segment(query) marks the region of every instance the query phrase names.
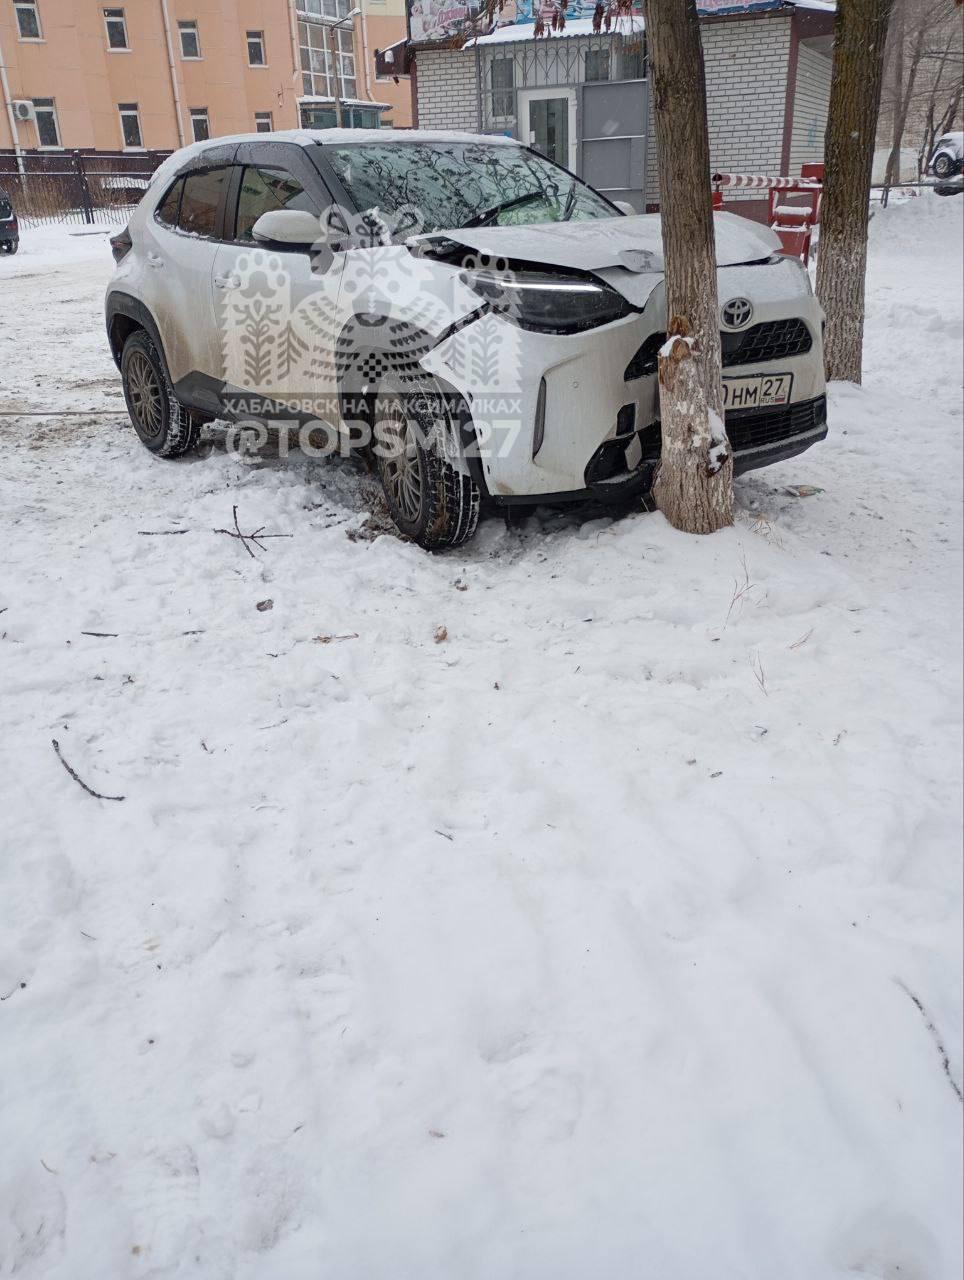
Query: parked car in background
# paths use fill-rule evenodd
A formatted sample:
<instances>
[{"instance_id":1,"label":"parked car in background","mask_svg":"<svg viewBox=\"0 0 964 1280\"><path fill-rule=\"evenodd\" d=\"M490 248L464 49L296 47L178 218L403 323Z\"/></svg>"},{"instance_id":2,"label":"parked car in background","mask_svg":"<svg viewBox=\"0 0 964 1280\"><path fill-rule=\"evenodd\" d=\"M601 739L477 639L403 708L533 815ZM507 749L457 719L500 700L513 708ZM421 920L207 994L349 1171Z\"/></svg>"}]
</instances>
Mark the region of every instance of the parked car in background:
<instances>
[{"instance_id":1,"label":"parked car in background","mask_svg":"<svg viewBox=\"0 0 964 1280\"><path fill-rule=\"evenodd\" d=\"M19 246L19 226L11 201L4 189L0 186L0 251L11 254L16 253Z\"/></svg>"},{"instance_id":2,"label":"parked car in background","mask_svg":"<svg viewBox=\"0 0 964 1280\"><path fill-rule=\"evenodd\" d=\"M483 496L501 505L594 498L614 502L650 486L661 451L656 360L667 326L659 215L629 215L573 174L512 139L468 134L378 130L325 130L222 138L178 151L162 165L125 231L111 241L118 264L105 300L108 335L136 432L148 450L168 458L191 449L204 419L321 419L344 441L366 441L380 474L389 510L400 531L429 549L460 545L474 532ZM726 428L738 473L799 453L827 435L821 311L801 261L784 255L772 230L728 213L715 216Z\"/></svg>"},{"instance_id":3,"label":"parked car in background","mask_svg":"<svg viewBox=\"0 0 964 1280\"><path fill-rule=\"evenodd\" d=\"M938 141L931 156L929 167L932 173L940 179L947 179L961 172L964 167L964 131L945 133Z\"/></svg>"}]
</instances>

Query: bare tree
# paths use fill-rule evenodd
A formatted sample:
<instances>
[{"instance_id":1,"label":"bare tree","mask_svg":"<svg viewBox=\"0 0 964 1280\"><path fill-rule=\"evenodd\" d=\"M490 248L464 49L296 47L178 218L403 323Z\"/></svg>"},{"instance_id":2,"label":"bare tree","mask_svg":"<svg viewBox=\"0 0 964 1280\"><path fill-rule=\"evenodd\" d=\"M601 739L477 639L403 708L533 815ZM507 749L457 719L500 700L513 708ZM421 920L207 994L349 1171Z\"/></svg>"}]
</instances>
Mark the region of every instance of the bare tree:
<instances>
[{"instance_id":1,"label":"bare tree","mask_svg":"<svg viewBox=\"0 0 964 1280\"><path fill-rule=\"evenodd\" d=\"M658 159L661 219L669 339L659 358L659 386L663 449L654 491L658 506L675 527L694 533L709 533L732 523L732 458L724 427L717 283L704 67L696 0L647 0L646 13Z\"/></svg>"},{"instance_id":2,"label":"bare tree","mask_svg":"<svg viewBox=\"0 0 964 1280\"><path fill-rule=\"evenodd\" d=\"M839 0L834 37L834 56L825 147L826 172L817 273L817 292L826 314L825 359L827 377L861 382L869 199L886 39L893 0Z\"/></svg>"},{"instance_id":3,"label":"bare tree","mask_svg":"<svg viewBox=\"0 0 964 1280\"><path fill-rule=\"evenodd\" d=\"M895 0L888 38L881 106L884 121L890 120L890 149L887 161L883 202L886 206L890 187L901 181L901 156L904 139L911 118L919 120L922 106L929 94L936 106L945 67L955 44L960 42L960 25L954 0Z\"/></svg>"}]
</instances>

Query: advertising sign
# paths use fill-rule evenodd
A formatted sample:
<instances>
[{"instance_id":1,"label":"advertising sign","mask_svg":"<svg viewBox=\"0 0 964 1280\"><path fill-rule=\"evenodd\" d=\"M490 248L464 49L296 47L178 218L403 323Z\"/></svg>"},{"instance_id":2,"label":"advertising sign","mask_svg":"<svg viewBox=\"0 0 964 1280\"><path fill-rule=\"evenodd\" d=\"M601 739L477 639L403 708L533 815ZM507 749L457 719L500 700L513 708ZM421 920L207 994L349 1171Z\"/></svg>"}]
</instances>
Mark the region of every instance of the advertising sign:
<instances>
[{"instance_id":1,"label":"advertising sign","mask_svg":"<svg viewBox=\"0 0 964 1280\"><path fill-rule=\"evenodd\" d=\"M481 6L479 0L410 0L408 12L409 20L409 37L412 42L438 41L449 39L462 33L477 20Z\"/></svg>"}]
</instances>

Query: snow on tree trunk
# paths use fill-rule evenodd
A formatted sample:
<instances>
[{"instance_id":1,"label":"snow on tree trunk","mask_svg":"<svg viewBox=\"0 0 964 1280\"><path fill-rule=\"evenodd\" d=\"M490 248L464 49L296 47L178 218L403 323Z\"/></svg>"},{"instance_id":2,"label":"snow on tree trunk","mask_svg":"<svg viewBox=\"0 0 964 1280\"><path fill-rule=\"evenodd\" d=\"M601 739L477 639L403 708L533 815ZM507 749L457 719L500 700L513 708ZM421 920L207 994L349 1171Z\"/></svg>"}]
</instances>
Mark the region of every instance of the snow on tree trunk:
<instances>
[{"instance_id":1,"label":"snow on tree trunk","mask_svg":"<svg viewBox=\"0 0 964 1280\"><path fill-rule=\"evenodd\" d=\"M708 533L732 523L732 462L723 424L721 357L704 66L695 0L647 0L646 17L657 146L667 314L671 338L660 357L659 393L662 430L662 454L654 490L655 501L674 526L688 532Z\"/></svg>"},{"instance_id":2,"label":"snow on tree trunk","mask_svg":"<svg viewBox=\"0 0 964 1280\"><path fill-rule=\"evenodd\" d=\"M830 103L825 146L825 178L817 272L817 294L826 313L825 360L827 378L861 382L869 199L887 31L893 0L840 0L836 17Z\"/></svg>"}]
</instances>

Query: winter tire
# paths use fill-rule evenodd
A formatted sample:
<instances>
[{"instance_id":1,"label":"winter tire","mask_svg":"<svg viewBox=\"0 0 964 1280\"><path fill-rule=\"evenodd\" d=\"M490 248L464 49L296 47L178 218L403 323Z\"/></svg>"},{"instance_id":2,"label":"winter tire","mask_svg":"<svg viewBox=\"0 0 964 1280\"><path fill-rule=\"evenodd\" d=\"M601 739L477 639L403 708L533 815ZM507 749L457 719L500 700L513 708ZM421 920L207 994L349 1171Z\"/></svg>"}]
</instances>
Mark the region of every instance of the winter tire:
<instances>
[{"instance_id":1,"label":"winter tire","mask_svg":"<svg viewBox=\"0 0 964 1280\"><path fill-rule=\"evenodd\" d=\"M935 175L940 178L945 178L950 175L952 167L952 161L950 156L942 153L934 160L933 169Z\"/></svg>"},{"instance_id":2,"label":"winter tire","mask_svg":"<svg viewBox=\"0 0 964 1280\"><path fill-rule=\"evenodd\" d=\"M18 251L19 245L19 240L17 239L4 241L2 246L4 251L8 254L13 255Z\"/></svg>"},{"instance_id":3,"label":"winter tire","mask_svg":"<svg viewBox=\"0 0 964 1280\"><path fill-rule=\"evenodd\" d=\"M481 497L479 487L448 458L446 445L453 437L453 426L444 397L431 389L399 389L382 387L375 400L374 453L388 508L399 530L428 551L459 547L474 534L478 522Z\"/></svg>"},{"instance_id":4,"label":"winter tire","mask_svg":"<svg viewBox=\"0 0 964 1280\"><path fill-rule=\"evenodd\" d=\"M121 362L122 381L129 415L138 437L148 450L161 457L174 458L189 452L196 446L200 433L200 424L186 407L178 401L163 363L151 338L144 330L137 330L128 337L124 347Z\"/></svg>"}]
</instances>

